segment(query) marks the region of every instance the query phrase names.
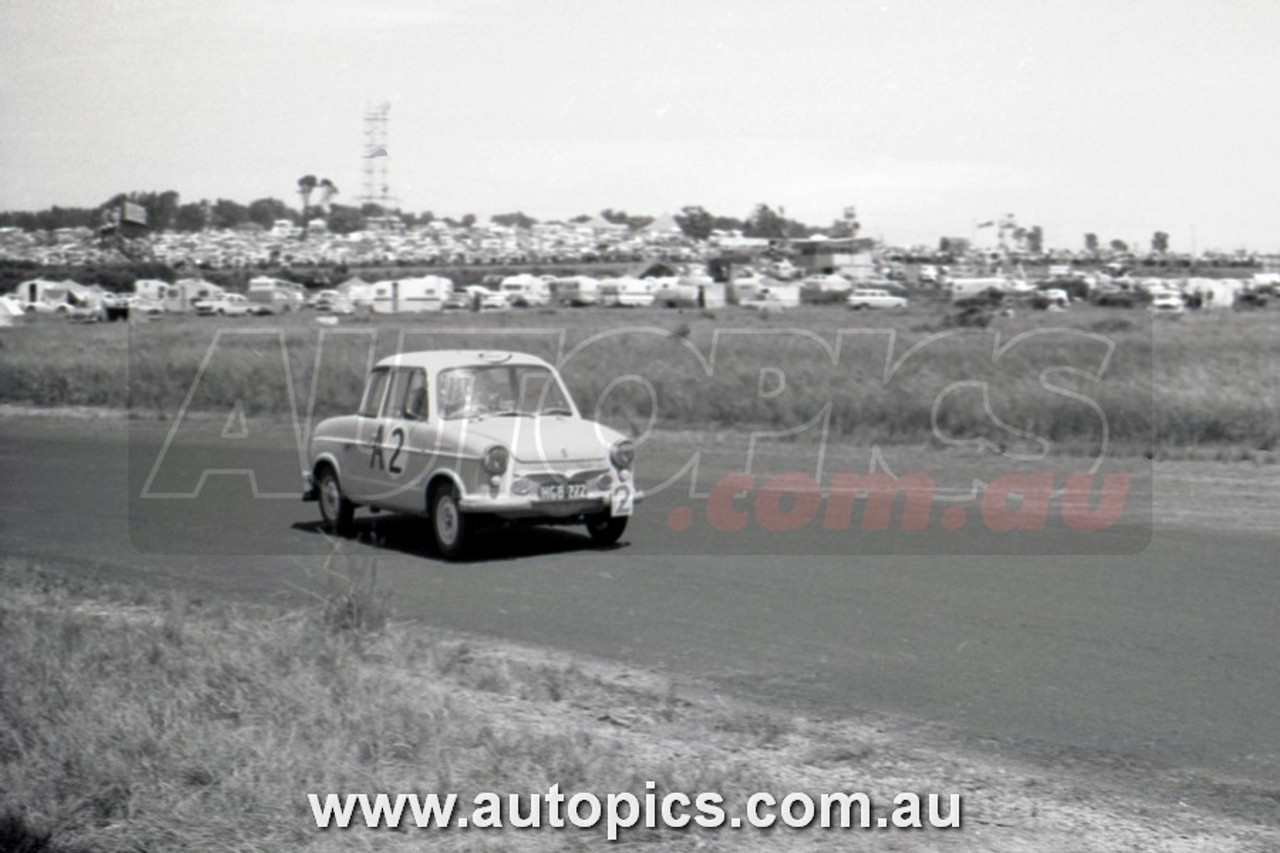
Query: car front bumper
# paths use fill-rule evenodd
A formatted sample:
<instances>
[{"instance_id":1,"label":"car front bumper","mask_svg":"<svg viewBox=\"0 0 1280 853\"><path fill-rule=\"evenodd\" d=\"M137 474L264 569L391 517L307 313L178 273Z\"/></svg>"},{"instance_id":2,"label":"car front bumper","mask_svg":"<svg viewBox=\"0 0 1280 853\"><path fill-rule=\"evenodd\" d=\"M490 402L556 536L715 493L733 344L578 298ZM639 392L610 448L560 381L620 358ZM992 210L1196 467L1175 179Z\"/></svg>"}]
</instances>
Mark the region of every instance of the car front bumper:
<instances>
[{"instance_id":1,"label":"car front bumper","mask_svg":"<svg viewBox=\"0 0 1280 853\"><path fill-rule=\"evenodd\" d=\"M520 496L504 495L500 496L466 495L459 500L459 507L463 512L493 515L508 519L546 518L550 519L565 518L603 513L630 515L630 507L644 499L644 492L630 490L623 501L616 501L613 490L571 500L540 500L532 496ZM625 512L618 513L619 506L626 506Z\"/></svg>"}]
</instances>

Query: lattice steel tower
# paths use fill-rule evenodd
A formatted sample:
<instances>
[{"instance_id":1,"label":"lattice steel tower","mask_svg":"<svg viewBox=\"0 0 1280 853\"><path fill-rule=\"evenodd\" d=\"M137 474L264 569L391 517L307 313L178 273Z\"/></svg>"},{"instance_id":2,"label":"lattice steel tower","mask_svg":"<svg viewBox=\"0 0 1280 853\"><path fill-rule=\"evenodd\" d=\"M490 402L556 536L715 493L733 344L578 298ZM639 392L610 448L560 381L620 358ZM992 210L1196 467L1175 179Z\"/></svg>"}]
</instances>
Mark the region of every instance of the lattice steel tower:
<instances>
[{"instance_id":1,"label":"lattice steel tower","mask_svg":"<svg viewBox=\"0 0 1280 853\"><path fill-rule=\"evenodd\" d=\"M391 192L388 175L388 167L390 157L388 143L390 102L382 102L366 107L363 117L364 150L362 155L363 163L363 193L359 200L363 203L377 204L385 210L390 210L396 206L396 200Z\"/></svg>"}]
</instances>

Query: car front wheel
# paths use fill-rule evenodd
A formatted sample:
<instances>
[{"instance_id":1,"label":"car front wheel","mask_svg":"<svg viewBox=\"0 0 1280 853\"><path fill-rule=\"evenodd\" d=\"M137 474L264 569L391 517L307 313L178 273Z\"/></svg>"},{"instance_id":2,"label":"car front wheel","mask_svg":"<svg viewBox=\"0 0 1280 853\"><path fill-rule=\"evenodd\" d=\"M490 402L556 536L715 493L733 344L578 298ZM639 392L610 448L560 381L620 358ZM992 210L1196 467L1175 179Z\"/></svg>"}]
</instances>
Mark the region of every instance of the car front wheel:
<instances>
[{"instance_id":1,"label":"car front wheel","mask_svg":"<svg viewBox=\"0 0 1280 853\"><path fill-rule=\"evenodd\" d=\"M628 517L616 517L605 513L588 518L586 527L591 538L597 545L611 545L616 543L625 531L628 521Z\"/></svg>"},{"instance_id":2,"label":"car front wheel","mask_svg":"<svg viewBox=\"0 0 1280 853\"><path fill-rule=\"evenodd\" d=\"M354 505L343 495L337 475L333 468L325 466L319 477L319 503L324 529L341 536L348 536L353 532L354 522Z\"/></svg>"},{"instance_id":3,"label":"car front wheel","mask_svg":"<svg viewBox=\"0 0 1280 853\"><path fill-rule=\"evenodd\" d=\"M466 517L459 507L459 494L456 486L450 483L437 488L432 495L430 518L433 536L440 554L446 558L453 559L461 553L466 537Z\"/></svg>"}]
</instances>

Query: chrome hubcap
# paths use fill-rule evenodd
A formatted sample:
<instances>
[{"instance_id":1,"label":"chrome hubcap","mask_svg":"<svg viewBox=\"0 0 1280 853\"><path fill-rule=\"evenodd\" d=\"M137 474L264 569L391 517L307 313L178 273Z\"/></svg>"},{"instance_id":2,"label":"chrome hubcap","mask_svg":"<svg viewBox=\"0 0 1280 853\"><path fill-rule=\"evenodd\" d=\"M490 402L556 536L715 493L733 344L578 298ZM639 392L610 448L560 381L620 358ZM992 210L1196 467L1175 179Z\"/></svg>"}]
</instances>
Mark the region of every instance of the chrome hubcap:
<instances>
[{"instance_id":1,"label":"chrome hubcap","mask_svg":"<svg viewBox=\"0 0 1280 853\"><path fill-rule=\"evenodd\" d=\"M452 544L456 538L458 528L456 507L452 500L446 498L441 500L437 506L437 515L436 522L437 530L441 540L446 543Z\"/></svg>"},{"instance_id":2,"label":"chrome hubcap","mask_svg":"<svg viewBox=\"0 0 1280 853\"><path fill-rule=\"evenodd\" d=\"M327 477L324 481L321 491L324 511L326 516L330 518L336 518L340 496L336 481L331 477Z\"/></svg>"}]
</instances>

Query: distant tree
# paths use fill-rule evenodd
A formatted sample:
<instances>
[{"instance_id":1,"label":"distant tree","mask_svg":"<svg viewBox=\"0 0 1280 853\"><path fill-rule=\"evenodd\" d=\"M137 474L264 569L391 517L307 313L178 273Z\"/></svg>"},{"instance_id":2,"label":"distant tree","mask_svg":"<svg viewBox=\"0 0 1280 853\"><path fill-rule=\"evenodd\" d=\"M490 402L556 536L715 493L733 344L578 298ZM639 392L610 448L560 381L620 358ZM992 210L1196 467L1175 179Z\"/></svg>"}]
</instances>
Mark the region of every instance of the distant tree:
<instances>
[{"instance_id":1,"label":"distant tree","mask_svg":"<svg viewBox=\"0 0 1280 853\"><path fill-rule=\"evenodd\" d=\"M615 211L611 209L604 209L600 214L603 219L614 224L625 225L634 230L639 230L654 221L653 217L640 215L634 216L628 214L624 211Z\"/></svg>"},{"instance_id":2,"label":"distant tree","mask_svg":"<svg viewBox=\"0 0 1280 853\"><path fill-rule=\"evenodd\" d=\"M529 229L539 221L532 217L528 216L522 212L514 212L505 214L498 214L491 217L490 221L500 226L523 229Z\"/></svg>"},{"instance_id":3,"label":"distant tree","mask_svg":"<svg viewBox=\"0 0 1280 853\"><path fill-rule=\"evenodd\" d=\"M1129 246L1125 241L1118 239L1113 239L1109 244L1112 251L1119 252L1125 252L1129 251Z\"/></svg>"},{"instance_id":4,"label":"distant tree","mask_svg":"<svg viewBox=\"0 0 1280 853\"><path fill-rule=\"evenodd\" d=\"M697 240L706 240L710 235L713 228L713 217L702 206L684 206L680 213L673 217L685 236Z\"/></svg>"},{"instance_id":5,"label":"distant tree","mask_svg":"<svg viewBox=\"0 0 1280 853\"><path fill-rule=\"evenodd\" d=\"M302 236L306 237L310 208L310 199L318 184L318 180L315 175L308 174L300 178L297 183L301 203L301 214Z\"/></svg>"},{"instance_id":6,"label":"distant tree","mask_svg":"<svg viewBox=\"0 0 1280 853\"><path fill-rule=\"evenodd\" d=\"M326 221L330 231L339 234L346 234L366 230L366 218L358 208L334 204L330 206Z\"/></svg>"},{"instance_id":7,"label":"distant tree","mask_svg":"<svg viewBox=\"0 0 1280 853\"><path fill-rule=\"evenodd\" d=\"M214 202L211 212L211 224L214 228L223 229L228 229L236 227L250 221L248 207L231 200L221 198Z\"/></svg>"},{"instance_id":8,"label":"distant tree","mask_svg":"<svg viewBox=\"0 0 1280 853\"><path fill-rule=\"evenodd\" d=\"M463 216L460 221L461 227L469 229L473 227L477 221L476 214L468 213Z\"/></svg>"},{"instance_id":9,"label":"distant tree","mask_svg":"<svg viewBox=\"0 0 1280 853\"><path fill-rule=\"evenodd\" d=\"M266 229L270 229L276 220L280 219L297 220L297 215L280 200L273 198L263 198L251 202L248 207L249 220Z\"/></svg>"},{"instance_id":10,"label":"distant tree","mask_svg":"<svg viewBox=\"0 0 1280 853\"><path fill-rule=\"evenodd\" d=\"M1090 232L1085 234L1084 239L1085 249L1092 252L1096 252L1099 247L1099 239L1096 233Z\"/></svg>"},{"instance_id":11,"label":"distant tree","mask_svg":"<svg viewBox=\"0 0 1280 853\"><path fill-rule=\"evenodd\" d=\"M328 178L323 178L320 182L319 187L321 195L317 205L327 210L331 203L331 199L340 192L335 184Z\"/></svg>"},{"instance_id":12,"label":"distant tree","mask_svg":"<svg viewBox=\"0 0 1280 853\"><path fill-rule=\"evenodd\" d=\"M204 203L189 203L180 206L176 209L173 225L175 230L187 232L194 232L202 230L206 223L206 214L208 209Z\"/></svg>"},{"instance_id":13,"label":"distant tree","mask_svg":"<svg viewBox=\"0 0 1280 853\"><path fill-rule=\"evenodd\" d=\"M169 230L173 228L180 200L179 192L171 190L159 193L145 193L139 194L139 199L148 210L148 226L155 231Z\"/></svg>"},{"instance_id":14,"label":"distant tree","mask_svg":"<svg viewBox=\"0 0 1280 853\"><path fill-rule=\"evenodd\" d=\"M591 221L592 217L586 214L581 214L571 218L569 221L576 224L582 224Z\"/></svg>"},{"instance_id":15,"label":"distant tree","mask_svg":"<svg viewBox=\"0 0 1280 853\"><path fill-rule=\"evenodd\" d=\"M54 230L60 228L95 227L101 222L101 209L64 208L55 206L46 210L31 212L14 211L0 214L0 226L21 228L25 231Z\"/></svg>"},{"instance_id":16,"label":"distant tree","mask_svg":"<svg viewBox=\"0 0 1280 853\"><path fill-rule=\"evenodd\" d=\"M1161 254L1167 253L1169 249L1169 234L1162 231L1155 231L1151 241L1151 247L1153 252Z\"/></svg>"},{"instance_id":17,"label":"distant tree","mask_svg":"<svg viewBox=\"0 0 1280 853\"><path fill-rule=\"evenodd\" d=\"M766 204L761 203L756 206L746 221L743 231L745 236L761 238L778 239L788 236L788 224L784 217Z\"/></svg>"},{"instance_id":18,"label":"distant tree","mask_svg":"<svg viewBox=\"0 0 1280 853\"><path fill-rule=\"evenodd\" d=\"M1042 227L1037 225L1032 227L1027 233L1027 243L1028 251L1033 254L1041 254L1044 250L1044 235Z\"/></svg>"}]
</instances>

